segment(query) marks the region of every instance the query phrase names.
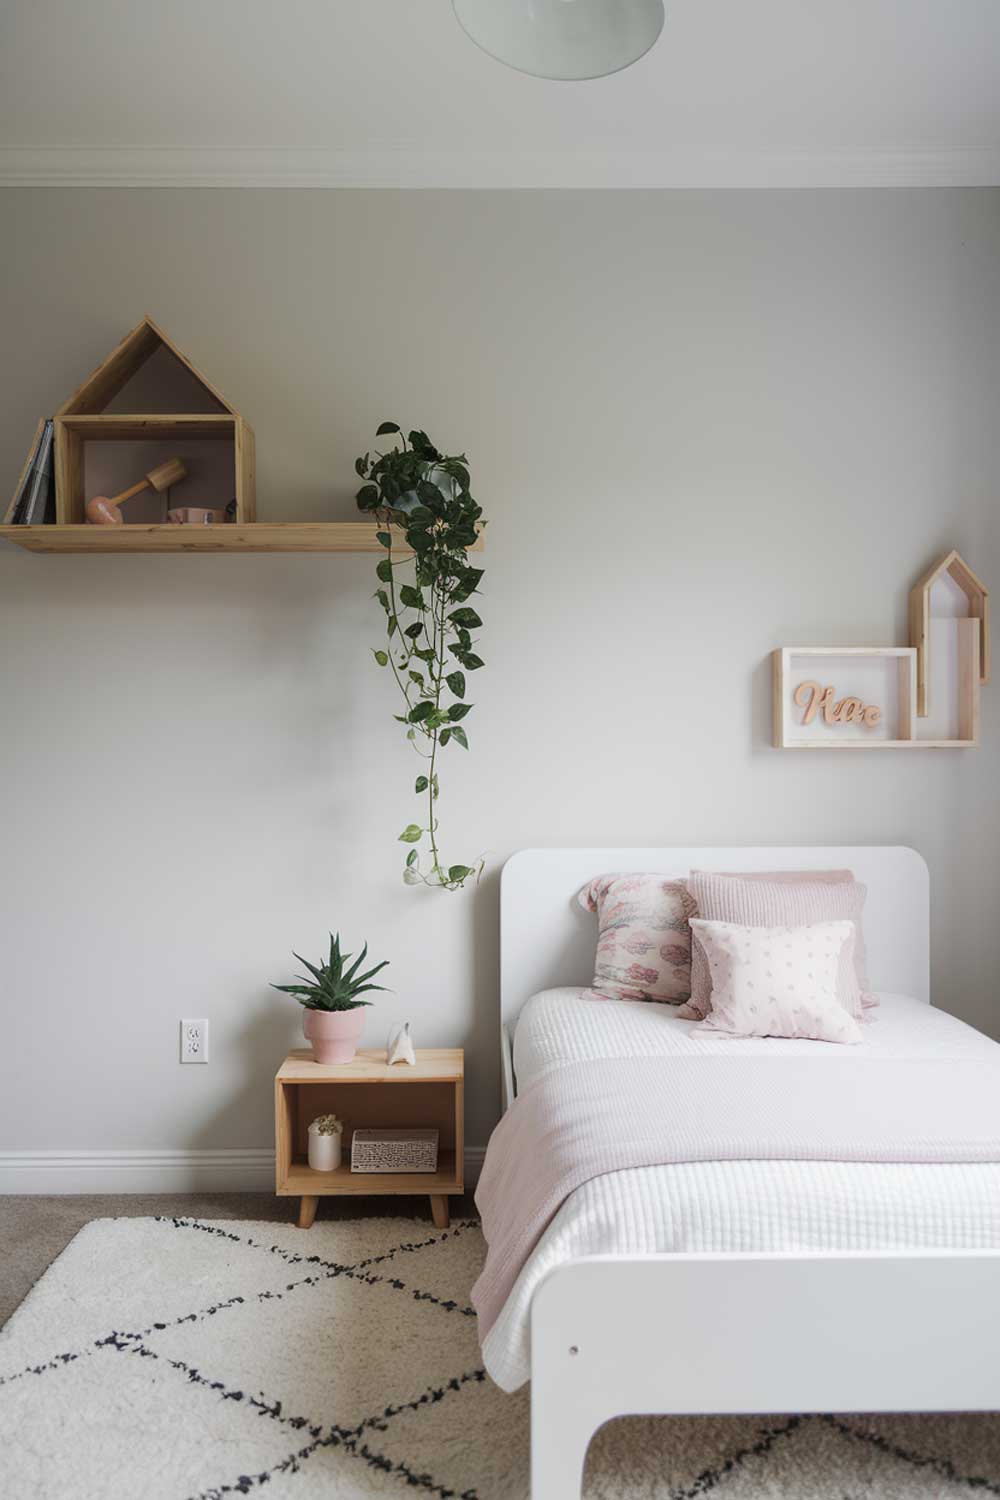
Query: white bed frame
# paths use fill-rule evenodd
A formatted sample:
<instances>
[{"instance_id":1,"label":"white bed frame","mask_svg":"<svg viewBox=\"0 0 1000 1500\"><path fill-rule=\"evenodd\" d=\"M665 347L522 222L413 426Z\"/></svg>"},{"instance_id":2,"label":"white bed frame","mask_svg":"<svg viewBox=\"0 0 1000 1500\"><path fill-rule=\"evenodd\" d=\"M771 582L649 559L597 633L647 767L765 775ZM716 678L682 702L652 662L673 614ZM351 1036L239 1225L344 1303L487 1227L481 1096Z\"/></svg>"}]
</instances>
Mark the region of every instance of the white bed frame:
<instances>
[{"instance_id":1,"label":"white bed frame","mask_svg":"<svg viewBox=\"0 0 1000 1500\"><path fill-rule=\"evenodd\" d=\"M1000 1410L996 1349L1000 1344L1000 1252L895 1252L594 1256L569 1261L549 1272L534 1294L531 1313L531 1491L533 1500L579 1500L586 1450L593 1433L610 1418L630 1414ZM523 850L506 862L501 880L501 989L504 1108L516 1094L510 1043L518 1011L530 996L543 988L591 982L595 936L593 918L575 905L574 895L593 875L610 870L651 871L682 877L692 868L730 870L850 868L868 886L865 929L872 988L929 999L928 867L915 851L900 847Z\"/></svg>"}]
</instances>

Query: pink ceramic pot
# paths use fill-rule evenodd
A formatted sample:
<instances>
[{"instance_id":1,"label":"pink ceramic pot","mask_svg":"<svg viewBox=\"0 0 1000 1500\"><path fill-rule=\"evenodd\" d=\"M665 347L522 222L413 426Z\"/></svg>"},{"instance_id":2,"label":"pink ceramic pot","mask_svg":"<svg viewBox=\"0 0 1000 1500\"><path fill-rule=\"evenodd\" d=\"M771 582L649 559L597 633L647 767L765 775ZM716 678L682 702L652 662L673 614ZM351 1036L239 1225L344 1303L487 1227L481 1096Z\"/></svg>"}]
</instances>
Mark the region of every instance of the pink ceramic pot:
<instances>
[{"instance_id":1,"label":"pink ceramic pot","mask_svg":"<svg viewBox=\"0 0 1000 1500\"><path fill-rule=\"evenodd\" d=\"M322 1064L338 1064L349 1063L354 1058L358 1041L364 1029L364 1007L358 1007L345 1011L330 1012L306 1009L303 1016L303 1030L312 1047L314 1059Z\"/></svg>"}]
</instances>

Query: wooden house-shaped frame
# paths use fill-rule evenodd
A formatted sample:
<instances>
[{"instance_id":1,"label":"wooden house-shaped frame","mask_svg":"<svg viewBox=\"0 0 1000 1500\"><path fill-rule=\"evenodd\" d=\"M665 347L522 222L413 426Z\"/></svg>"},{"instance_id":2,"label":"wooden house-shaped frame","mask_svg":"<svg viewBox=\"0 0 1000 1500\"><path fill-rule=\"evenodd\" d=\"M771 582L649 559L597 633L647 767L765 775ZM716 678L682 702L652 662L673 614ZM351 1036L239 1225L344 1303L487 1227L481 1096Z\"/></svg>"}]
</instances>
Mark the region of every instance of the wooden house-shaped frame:
<instances>
[{"instance_id":1,"label":"wooden house-shaped frame","mask_svg":"<svg viewBox=\"0 0 1000 1500\"><path fill-rule=\"evenodd\" d=\"M931 617L931 593L934 583L946 575L960 588L967 598L969 619L978 623L974 630L963 630L962 637L975 636L975 688L990 681L989 591L956 550L952 549L926 572L911 589L909 597L910 644L917 650L917 717L927 717L929 712ZM978 718L978 690L973 695L971 682L964 682L963 699L976 698L976 718ZM969 676L970 647L965 647L962 652L964 676Z\"/></svg>"},{"instance_id":2,"label":"wooden house-shaped frame","mask_svg":"<svg viewBox=\"0 0 1000 1500\"><path fill-rule=\"evenodd\" d=\"M148 316L130 331L54 415L54 440L57 525L79 525L85 521L84 448L87 442L171 440L182 442L222 440L232 445L236 509L235 522L239 525L255 521L254 435L250 425ZM156 413L109 413L106 409L147 362L163 348L199 385L209 411ZM223 508L232 496L219 497Z\"/></svg>"}]
</instances>

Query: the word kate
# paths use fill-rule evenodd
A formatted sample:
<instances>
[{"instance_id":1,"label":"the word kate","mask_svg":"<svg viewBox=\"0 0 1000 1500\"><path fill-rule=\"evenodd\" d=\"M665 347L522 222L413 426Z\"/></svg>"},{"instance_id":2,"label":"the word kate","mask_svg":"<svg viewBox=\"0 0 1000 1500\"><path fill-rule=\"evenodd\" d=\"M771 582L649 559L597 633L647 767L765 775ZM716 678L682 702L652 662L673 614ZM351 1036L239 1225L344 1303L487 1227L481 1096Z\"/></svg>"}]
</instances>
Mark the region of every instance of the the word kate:
<instances>
[{"instance_id":1,"label":"the word kate","mask_svg":"<svg viewBox=\"0 0 1000 1500\"><path fill-rule=\"evenodd\" d=\"M799 683L794 692L793 701L797 707L804 709L802 724L807 725L812 722L818 711L827 725L859 724L869 728L877 726L882 718L882 710L876 705L865 705L859 698L848 696L834 702L834 686L821 687L815 680Z\"/></svg>"}]
</instances>

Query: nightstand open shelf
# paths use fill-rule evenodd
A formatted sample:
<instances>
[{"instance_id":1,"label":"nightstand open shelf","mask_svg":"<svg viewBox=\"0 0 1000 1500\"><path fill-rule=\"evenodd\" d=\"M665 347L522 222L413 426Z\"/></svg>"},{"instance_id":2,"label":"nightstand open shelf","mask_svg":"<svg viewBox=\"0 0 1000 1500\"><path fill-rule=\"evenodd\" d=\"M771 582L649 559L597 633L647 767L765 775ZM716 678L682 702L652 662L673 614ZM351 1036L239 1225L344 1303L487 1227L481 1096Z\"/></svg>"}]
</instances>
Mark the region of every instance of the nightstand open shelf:
<instances>
[{"instance_id":1,"label":"nightstand open shelf","mask_svg":"<svg viewBox=\"0 0 1000 1500\"><path fill-rule=\"evenodd\" d=\"M447 1194L464 1191L461 1174L457 1172L454 1150L439 1150L438 1169L433 1173L353 1173L347 1160L333 1172L318 1172L309 1167L304 1157L293 1159L285 1178L284 1194L305 1196L331 1194L362 1195L390 1195L422 1193Z\"/></svg>"},{"instance_id":2,"label":"nightstand open shelf","mask_svg":"<svg viewBox=\"0 0 1000 1500\"><path fill-rule=\"evenodd\" d=\"M301 1197L299 1227L308 1228L313 1221L320 1195L429 1195L435 1224L446 1228L449 1218L448 1197L464 1191L463 1162L464 1118L462 1049L419 1049L415 1066L400 1064L388 1067L383 1050L361 1050L350 1064L330 1066L317 1063L306 1048L289 1053L275 1079L276 1143L276 1194ZM429 1127L439 1130L438 1170L430 1173L353 1173L350 1169L351 1138L355 1127ZM344 1122L342 1166L331 1172L314 1171L307 1163L308 1124L319 1114L334 1112Z\"/></svg>"}]
</instances>

